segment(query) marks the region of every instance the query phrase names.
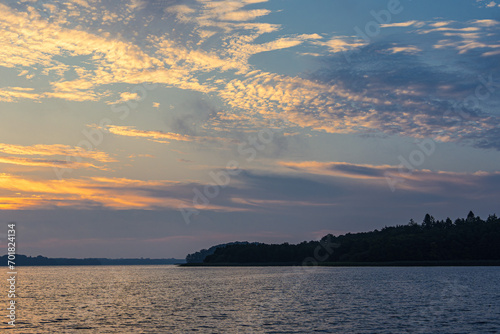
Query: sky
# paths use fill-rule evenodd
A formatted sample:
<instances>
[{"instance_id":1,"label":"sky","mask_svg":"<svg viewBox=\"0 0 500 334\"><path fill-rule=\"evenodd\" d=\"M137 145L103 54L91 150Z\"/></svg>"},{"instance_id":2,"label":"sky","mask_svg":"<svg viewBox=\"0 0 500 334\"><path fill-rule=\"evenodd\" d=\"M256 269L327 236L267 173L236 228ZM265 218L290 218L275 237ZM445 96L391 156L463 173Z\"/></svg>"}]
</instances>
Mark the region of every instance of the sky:
<instances>
[{"instance_id":1,"label":"sky","mask_svg":"<svg viewBox=\"0 0 500 334\"><path fill-rule=\"evenodd\" d=\"M500 2L477 0L377 0L373 1L295 0L65 0L0 0L0 220L6 225L0 234L4 239L8 222L17 222L17 253L55 257L119 257L183 258L189 253L221 243L241 240L275 243L316 240L325 235L365 231L421 220L427 212L439 219L465 217L470 210L483 218L500 211Z\"/></svg>"}]
</instances>

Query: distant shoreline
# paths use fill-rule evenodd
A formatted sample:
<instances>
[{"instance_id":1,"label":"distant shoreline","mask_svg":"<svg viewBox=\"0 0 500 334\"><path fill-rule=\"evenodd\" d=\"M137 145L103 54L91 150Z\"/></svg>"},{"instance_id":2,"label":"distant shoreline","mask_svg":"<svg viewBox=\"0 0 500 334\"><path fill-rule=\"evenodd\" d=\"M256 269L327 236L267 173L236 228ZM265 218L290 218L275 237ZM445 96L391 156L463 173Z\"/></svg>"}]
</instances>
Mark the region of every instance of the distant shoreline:
<instances>
[{"instance_id":1,"label":"distant shoreline","mask_svg":"<svg viewBox=\"0 0 500 334\"><path fill-rule=\"evenodd\" d=\"M500 266L500 260L466 260L464 261L403 261L381 262L329 262L319 263L316 265L309 265L305 267L314 267L318 266L325 267L418 267L441 266ZM256 266L260 267L277 266L302 266L302 263L291 262L285 263L187 263L179 264L176 266L185 267L249 267Z\"/></svg>"},{"instance_id":2,"label":"distant shoreline","mask_svg":"<svg viewBox=\"0 0 500 334\"><path fill-rule=\"evenodd\" d=\"M185 263L185 260L172 258L162 259L138 258L122 258L118 259L98 258L85 258L81 259L77 258L49 258L42 256L33 257L19 254L16 254L15 258L13 261L17 267L35 266L106 266L129 265L176 265ZM0 262L7 264L7 254L0 257Z\"/></svg>"}]
</instances>

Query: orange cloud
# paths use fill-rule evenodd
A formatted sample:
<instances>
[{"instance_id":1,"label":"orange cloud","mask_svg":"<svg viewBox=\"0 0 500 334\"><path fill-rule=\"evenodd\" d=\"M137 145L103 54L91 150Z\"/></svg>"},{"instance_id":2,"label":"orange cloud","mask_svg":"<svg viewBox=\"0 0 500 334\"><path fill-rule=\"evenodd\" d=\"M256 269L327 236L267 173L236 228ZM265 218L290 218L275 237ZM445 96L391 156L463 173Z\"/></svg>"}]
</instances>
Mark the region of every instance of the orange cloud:
<instances>
[{"instance_id":1,"label":"orange cloud","mask_svg":"<svg viewBox=\"0 0 500 334\"><path fill-rule=\"evenodd\" d=\"M51 156L56 156L60 155L65 156L79 156L79 157L92 159L101 162L116 162L117 160L110 157L107 153L99 151L89 151L79 147L74 147L67 145L57 144L49 145L39 144L31 146L26 146L0 143L0 152L13 155L28 155Z\"/></svg>"},{"instance_id":2,"label":"orange cloud","mask_svg":"<svg viewBox=\"0 0 500 334\"><path fill-rule=\"evenodd\" d=\"M115 104L128 101L135 100L140 100L140 97L138 93L135 93L125 92L120 94L120 99L114 102L109 102L106 104Z\"/></svg>"},{"instance_id":3,"label":"orange cloud","mask_svg":"<svg viewBox=\"0 0 500 334\"><path fill-rule=\"evenodd\" d=\"M13 102L19 98L37 100L41 98L41 94L34 93L32 88L12 87L6 87L8 88L4 88L0 89L0 101L5 102Z\"/></svg>"},{"instance_id":4,"label":"orange cloud","mask_svg":"<svg viewBox=\"0 0 500 334\"><path fill-rule=\"evenodd\" d=\"M90 168L90 167L103 170L107 170L107 168L102 166L97 166L91 163L85 162L71 162L60 160L49 160L37 159L14 157L0 157L0 163L4 163L25 166L47 167L66 168L74 169L85 168Z\"/></svg>"},{"instance_id":5,"label":"orange cloud","mask_svg":"<svg viewBox=\"0 0 500 334\"><path fill-rule=\"evenodd\" d=\"M121 178L112 178L96 177L81 179L47 180L36 180L3 173L0 177L0 209L48 209L56 207L74 207L84 209L89 209L97 207L102 207L119 210L130 209L138 209L149 210L170 208L176 210L180 207L193 207L193 196L189 185L171 181L146 181ZM202 208L206 210L231 211L240 211L244 209L210 203ZM160 197L158 193L164 193Z\"/></svg>"},{"instance_id":6,"label":"orange cloud","mask_svg":"<svg viewBox=\"0 0 500 334\"><path fill-rule=\"evenodd\" d=\"M259 114L265 118L276 120L280 119L301 127L309 127L315 130L320 130L332 133L349 133L367 129L379 128L375 123L377 112L371 106L367 111L353 114L345 117L346 112L353 109L352 104L356 103L363 106L387 104L391 102L369 97L363 94L353 93L336 84L327 84L296 77L289 77L266 72L250 72L245 80L235 79L228 83L218 94L232 107L244 110L251 115Z\"/></svg>"},{"instance_id":7,"label":"orange cloud","mask_svg":"<svg viewBox=\"0 0 500 334\"><path fill-rule=\"evenodd\" d=\"M116 209L127 209L134 208L149 209L157 207L176 207L186 202L175 198L156 198L140 192L136 187L167 187L173 183L166 182L153 182L123 179L91 178L92 179L45 180L39 181L31 179L25 179L7 174L0 174L0 194L8 191L22 194L19 196L3 197L1 202L5 208L26 208L54 206L71 206L90 207L101 206Z\"/></svg>"},{"instance_id":8,"label":"orange cloud","mask_svg":"<svg viewBox=\"0 0 500 334\"><path fill-rule=\"evenodd\" d=\"M232 140L227 138L204 136L192 136L184 135L176 133L169 132L155 131L139 130L132 126L121 126L109 125L103 130L106 130L113 134L123 136L132 137L147 138L147 139L162 143L169 143L163 140L172 140L189 142L198 141L213 141L232 142Z\"/></svg>"},{"instance_id":9,"label":"orange cloud","mask_svg":"<svg viewBox=\"0 0 500 334\"><path fill-rule=\"evenodd\" d=\"M43 75L54 74L61 79L51 82L52 91L38 93L5 89L0 92L0 100L9 101L24 98L36 99L47 98L58 98L73 101L96 101L106 97L110 94L96 91L99 86L120 83L136 84L146 82L161 83L170 86L207 93L217 91L220 84L226 79L218 80L209 79L201 84L195 76L201 72L237 70L239 74L250 71L249 57L256 53L291 47L310 39L319 39L319 35L313 34L282 38L263 44L254 43L259 36L279 29L279 25L263 23L254 23L244 22L271 13L265 9L244 10L243 7L266 1L248 0L239 2L231 1L200 1L195 9L182 5L169 7L168 11L176 13L181 21L195 23L193 33L203 39L196 43L179 43L166 34L162 36L148 36L146 40L152 52L146 52L135 44L121 39L113 39L109 33L94 34L82 29L85 24L68 24L73 21L80 22L87 15L91 15L94 22L104 25L109 21L117 21L122 13L110 13L104 8L93 8L84 1L80 0L73 3L65 2L59 11L51 5L46 8L58 11L49 22L42 17L37 9L31 7L27 12L18 11L4 4L0 4L0 41L5 47L0 50L0 66L11 68L41 67ZM224 41L227 41L227 47L220 50L206 51L198 47L205 40L221 30L225 31ZM68 65L58 60L58 56L89 56L93 65L91 69L75 65ZM65 73L71 70L78 75L75 80L65 80ZM128 101L134 97L121 95L118 101ZM132 19L126 16L122 18L126 24ZM246 30L250 33L243 37L240 30ZM28 74L24 68L20 75Z\"/></svg>"},{"instance_id":10,"label":"orange cloud","mask_svg":"<svg viewBox=\"0 0 500 334\"><path fill-rule=\"evenodd\" d=\"M180 141L191 141L195 140L192 137L175 133L158 131L152 131L138 130L134 128L136 127L130 126L121 126L109 125L106 129L111 133L116 135L132 137L138 137L156 139L168 139Z\"/></svg>"},{"instance_id":11,"label":"orange cloud","mask_svg":"<svg viewBox=\"0 0 500 334\"><path fill-rule=\"evenodd\" d=\"M339 38L334 38L326 42L314 42L314 44L320 45L328 47L331 53L335 53L347 51L360 47L364 46L368 43L361 41L352 41L352 42Z\"/></svg>"},{"instance_id":12,"label":"orange cloud","mask_svg":"<svg viewBox=\"0 0 500 334\"><path fill-rule=\"evenodd\" d=\"M399 47L393 47L386 50L393 54L398 53L403 53L414 54L422 51L421 49L415 46L403 46Z\"/></svg>"}]
</instances>

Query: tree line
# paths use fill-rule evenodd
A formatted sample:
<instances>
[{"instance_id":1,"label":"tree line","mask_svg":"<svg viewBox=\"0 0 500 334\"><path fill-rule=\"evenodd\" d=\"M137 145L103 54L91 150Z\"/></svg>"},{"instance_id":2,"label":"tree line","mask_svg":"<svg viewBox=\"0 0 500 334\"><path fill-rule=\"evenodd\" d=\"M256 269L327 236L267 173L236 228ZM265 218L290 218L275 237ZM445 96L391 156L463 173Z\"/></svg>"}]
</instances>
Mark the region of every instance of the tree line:
<instances>
[{"instance_id":1,"label":"tree line","mask_svg":"<svg viewBox=\"0 0 500 334\"><path fill-rule=\"evenodd\" d=\"M466 218L437 220L427 213L421 224L417 223L412 219L405 225L398 225L361 233L349 233L339 236L327 235L319 241L305 241L298 244L287 244L238 243L215 246L209 253L197 254L197 262L201 261L203 256L203 263L208 264L225 263L229 264L270 263L302 263L305 259L314 257L325 263L374 262L419 261L459 261L500 260L500 219L494 214L484 220L477 216L471 211ZM327 243L334 245L333 251L327 253L323 251L318 258L318 247ZM192 259L192 253L187 257Z\"/></svg>"}]
</instances>

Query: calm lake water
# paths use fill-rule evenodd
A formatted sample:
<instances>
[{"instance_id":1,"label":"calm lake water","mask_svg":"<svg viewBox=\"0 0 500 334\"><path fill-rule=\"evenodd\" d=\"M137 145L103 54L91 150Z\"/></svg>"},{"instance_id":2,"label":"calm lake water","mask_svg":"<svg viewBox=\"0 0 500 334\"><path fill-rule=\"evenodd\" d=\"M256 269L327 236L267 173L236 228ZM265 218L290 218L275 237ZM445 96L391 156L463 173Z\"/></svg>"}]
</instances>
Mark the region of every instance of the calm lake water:
<instances>
[{"instance_id":1,"label":"calm lake water","mask_svg":"<svg viewBox=\"0 0 500 334\"><path fill-rule=\"evenodd\" d=\"M284 333L500 333L500 267L369 267L353 268L249 267L187 268L171 266L86 266L82 267L18 267L17 300L18 321L13 333ZM5 307L2 307L2 328L6 329ZM2 305L6 305L6 293L1 294Z\"/></svg>"}]
</instances>

